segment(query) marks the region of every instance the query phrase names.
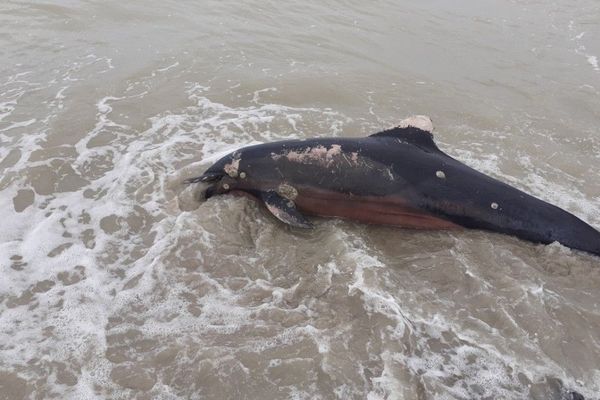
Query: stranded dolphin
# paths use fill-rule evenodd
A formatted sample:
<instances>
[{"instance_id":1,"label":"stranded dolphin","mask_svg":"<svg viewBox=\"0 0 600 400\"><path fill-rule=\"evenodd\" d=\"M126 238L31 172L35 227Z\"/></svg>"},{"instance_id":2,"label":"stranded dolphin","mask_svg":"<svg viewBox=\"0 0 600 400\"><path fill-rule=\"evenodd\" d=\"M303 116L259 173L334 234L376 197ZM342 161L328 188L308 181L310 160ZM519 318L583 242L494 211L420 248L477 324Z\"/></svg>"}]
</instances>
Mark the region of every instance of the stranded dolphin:
<instances>
[{"instance_id":1,"label":"stranded dolphin","mask_svg":"<svg viewBox=\"0 0 600 400\"><path fill-rule=\"evenodd\" d=\"M547 244L555 241L574 249L600 255L600 232L568 212L497 180L478 172L444 153L434 144L431 120L424 116L415 116L403 121L400 126L362 138L319 138L303 140L289 140L246 147L233 152L216 162L201 176L187 180L186 183L205 182L209 184L204 193L205 198L231 192L244 192L263 202L271 213L280 220L295 227L308 228L313 226L304 214L350 219L370 223L427 229L452 229L461 227L486 230L515 236L531 242Z\"/></svg>"}]
</instances>

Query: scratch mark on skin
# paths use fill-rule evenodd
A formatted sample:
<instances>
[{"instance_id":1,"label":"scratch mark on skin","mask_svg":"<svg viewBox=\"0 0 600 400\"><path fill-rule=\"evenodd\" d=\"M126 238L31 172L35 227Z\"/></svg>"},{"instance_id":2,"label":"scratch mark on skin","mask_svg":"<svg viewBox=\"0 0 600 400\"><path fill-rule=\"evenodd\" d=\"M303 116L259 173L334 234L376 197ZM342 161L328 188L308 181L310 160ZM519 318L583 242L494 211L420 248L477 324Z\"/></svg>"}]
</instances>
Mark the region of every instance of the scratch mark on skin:
<instances>
[{"instance_id":1,"label":"scratch mark on skin","mask_svg":"<svg viewBox=\"0 0 600 400\"><path fill-rule=\"evenodd\" d=\"M386 176L389 180L393 181L395 180L394 176L391 171L391 168L389 167L387 168L385 168L382 172L385 174L383 175L387 174L387 176Z\"/></svg>"},{"instance_id":2,"label":"scratch mark on skin","mask_svg":"<svg viewBox=\"0 0 600 400\"><path fill-rule=\"evenodd\" d=\"M348 164L349 166L353 166L353 165L344 152L342 155L344 159Z\"/></svg>"}]
</instances>

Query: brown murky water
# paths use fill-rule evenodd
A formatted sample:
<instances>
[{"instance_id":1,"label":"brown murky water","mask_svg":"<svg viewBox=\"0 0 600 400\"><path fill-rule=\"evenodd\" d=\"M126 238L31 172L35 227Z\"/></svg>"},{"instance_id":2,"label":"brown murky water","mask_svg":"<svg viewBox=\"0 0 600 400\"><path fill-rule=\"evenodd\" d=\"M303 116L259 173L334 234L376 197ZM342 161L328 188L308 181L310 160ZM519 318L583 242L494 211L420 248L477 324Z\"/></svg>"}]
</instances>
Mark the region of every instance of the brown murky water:
<instances>
[{"instance_id":1,"label":"brown murky water","mask_svg":"<svg viewBox=\"0 0 600 400\"><path fill-rule=\"evenodd\" d=\"M538 246L500 235L477 232L419 232L320 219L313 233L287 229L248 199L223 196L198 205L181 192L180 178L199 173L223 153L244 145L286 138L341 135L360 137L389 126L412 114L430 114L436 126L436 140L443 150L478 169L558 205L600 228L600 5L596 0L560 1L295 2L104 1L66 0L50 2L3 1L0 5L0 341L0 398L229 399L350 399L559 399L569 389L591 398L600 398L600 259L556 245Z\"/></svg>"}]
</instances>

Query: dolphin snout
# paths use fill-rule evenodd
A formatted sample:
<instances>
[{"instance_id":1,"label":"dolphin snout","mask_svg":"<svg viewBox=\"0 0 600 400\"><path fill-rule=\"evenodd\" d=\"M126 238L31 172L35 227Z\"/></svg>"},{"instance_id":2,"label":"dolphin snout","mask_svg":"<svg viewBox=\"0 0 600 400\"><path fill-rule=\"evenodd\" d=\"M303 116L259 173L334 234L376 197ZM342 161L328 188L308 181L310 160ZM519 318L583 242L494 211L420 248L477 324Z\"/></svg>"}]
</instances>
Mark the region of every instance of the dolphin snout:
<instances>
[{"instance_id":1,"label":"dolphin snout","mask_svg":"<svg viewBox=\"0 0 600 400\"><path fill-rule=\"evenodd\" d=\"M202 175L184 180L183 182L184 184L188 184L204 182L214 182L220 179L224 176L224 173L211 172L207 171Z\"/></svg>"}]
</instances>

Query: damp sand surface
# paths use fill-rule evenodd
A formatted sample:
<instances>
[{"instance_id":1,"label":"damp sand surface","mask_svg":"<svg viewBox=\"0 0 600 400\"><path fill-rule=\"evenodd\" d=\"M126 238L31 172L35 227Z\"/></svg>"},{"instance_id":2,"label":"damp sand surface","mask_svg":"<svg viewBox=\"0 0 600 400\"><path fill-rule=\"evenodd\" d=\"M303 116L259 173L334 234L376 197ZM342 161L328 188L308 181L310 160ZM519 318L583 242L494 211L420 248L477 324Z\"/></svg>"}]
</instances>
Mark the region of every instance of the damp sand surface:
<instances>
[{"instance_id":1,"label":"damp sand surface","mask_svg":"<svg viewBox=\"0 0 600 400\"><path fill-rule=\"evenodd\" d=\"M313 232L289 230L247 197L220 196L201 204L179 182L200 173L220 156L241 146L283 139L328 136L360 137L390 127L411 114L427 114L434 120L436 142L446 152L477 169L553 203L600 228L600 6L597 1L524 1L331 2L105 1L62 0L42 3L16 0L0 3L0 398L15 399L558 399L569 389L593 399L600 393L600 259L556 245L535 245L501 235L478 232L421 232L317 218Z\"/></svg>"}]
</instances>

